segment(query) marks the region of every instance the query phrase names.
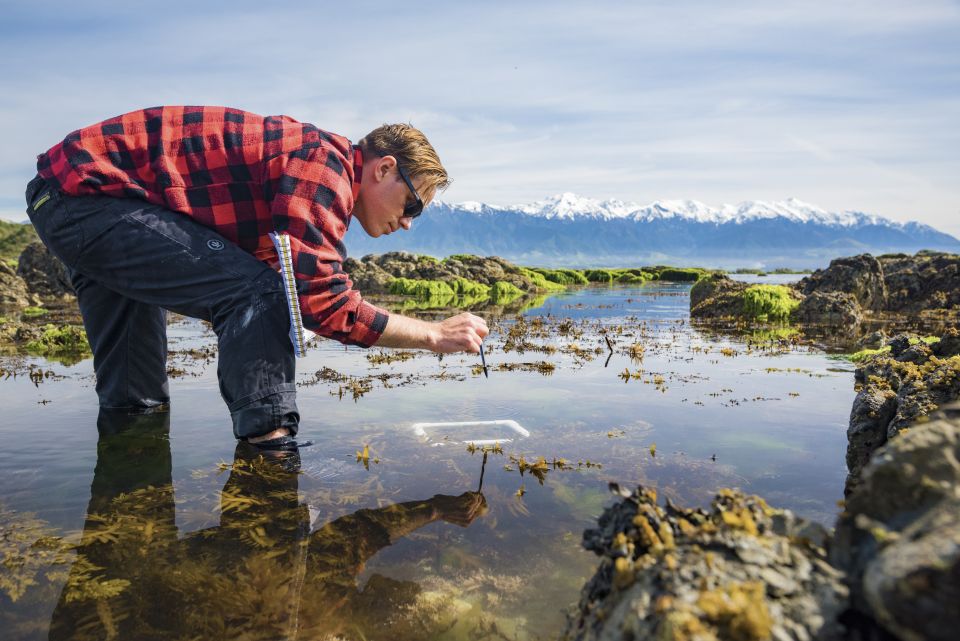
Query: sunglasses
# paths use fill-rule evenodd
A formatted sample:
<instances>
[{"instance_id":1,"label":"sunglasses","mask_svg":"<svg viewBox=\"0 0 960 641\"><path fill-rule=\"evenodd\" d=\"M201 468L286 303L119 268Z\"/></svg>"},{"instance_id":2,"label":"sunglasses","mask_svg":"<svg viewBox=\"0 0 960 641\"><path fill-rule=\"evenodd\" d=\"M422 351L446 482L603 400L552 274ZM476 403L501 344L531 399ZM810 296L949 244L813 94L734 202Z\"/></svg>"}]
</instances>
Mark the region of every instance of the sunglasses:
<instances>
[{"instance_id":1,"label":"sunglasses","mask_svg":"<svg viewBox=\"0 0 960 641\"><path fill-rule=\"evenodd\" d=\"M414 202L405 205L402 217L412 219L418 217L422 212L424 205L422 200L407 174L398 163L397 168L400 175L415 198Z\"/></svg>"}]
</instances>

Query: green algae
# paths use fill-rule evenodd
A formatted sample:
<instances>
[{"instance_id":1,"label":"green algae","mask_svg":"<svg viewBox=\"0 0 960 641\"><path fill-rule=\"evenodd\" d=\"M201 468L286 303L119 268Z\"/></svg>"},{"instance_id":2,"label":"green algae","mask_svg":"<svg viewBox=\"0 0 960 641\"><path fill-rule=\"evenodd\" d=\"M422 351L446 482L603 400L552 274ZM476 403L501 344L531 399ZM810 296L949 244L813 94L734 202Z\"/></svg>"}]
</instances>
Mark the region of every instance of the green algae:
<instances>
[{"instance_id":1,"label":"green algae","mask_svg":"<svg viewBox=\"0 0 960 641\"><path fill-rule=\"evenodd\" d=\"M66 325L59 327L52 324L46 324L43 329L43 333L40 338L27 343L25 348L28 353L39 355L88 354L91 350L84 328L76 325Z\"/></svg>"},{"instance_id":2,"label":"green algae","mask_svg":"<svg viewBox=\"0 0 960 641\"><path fill-rule=\"evenodd\" d=\"M458 276L450 285L457 296L466 298L479 299L483 299L489 297L490 293L490 287L484 284L464 278Z\"/></svg>"},{"instance_id":3,"label":"green algae","mask_svg":"<svg viewBox=\"0 0 960 641\"><path fill-rule=\"evenodd\" d=\"M676 282L695 282L711 273L706 270L699 268L683 268L663 267L656 272L657 280Z\"/></svg>"},{"instance_id":4,"label":"green algae","mask_svg":"<svg viewBox=\"0 0 960 641\"><path fill-rule=\"evenodd\" d=\"M46 309L41 307L31 306L22 310L21 314L25 317L35 317L45 315L50 312Z\"/></svg>"},{"instance_id":5,"label":"green algae","mask_svg":"<svg viewBox=\"0 0 960 641\"><path fill-rule=\"evenodd\" d=\"M768 321L784 321L789 319L791 314L799 305L799 301L794 298L789 287L781 285L752 285L742 292L741 297L743 305L743 313L747 318L763 322Z\"/></svg>"},{"instance_id":6,"label":"green algae","mask_svg":"<svg viewBox=\"0 0 960 641\"><path fill-rule=\"evenodd\" d=\"M506 303L523 296L524 292L514 285L505 281L496 281L490 290L490 298L495 303Z\"/></svg>"},{"instance_id":7,"label":"green algae","mask_svg":"<svg viewBox=\"0 0 960 641\"><path fill-rule=\"evenodd\" d=\"M564 291L566 286L550 280L542 273L538 270L522 267L519 270L521 275L528 279L531 283L533 288L539 292L547 292Z\"/></svg>"},{"instance_id":8,"label":"green algae","mask_svg":"<svg viewBox=\"0 0 960 641\"><path fill-rule=\"evenodd\" d=\"M838 355L837 357L846 360L856 363L863 361L868 358L878 354L884 354L888 353L892 350L888 344L882 347L874 349L868 348L849 354ZM941 338L937 336L928 336L920 338L913 337L909 339L909 344L914 345L922 342L928 345L938 342Z\"/></svg>"},{"instance_id":9,"label":"green algae","mask_svg":"<svg viewBox=\"0 0 960 641\"><path fill-rule=\"evenodd\" d=\"M444 281L400 278L396 278L389 283L388 287L388 291L392 294L411 296L421 300L426 299L432 299L451 298L455 297L455 293L452 287Z\"/></svg>"},{"instance_id":10,"label":"green algae","mask_svg":"<svg viewBox=\"0 0 960 641\"><path fill-rule=\"evenodd\" d=\"M546 280L563 286L576 285L584 285L590 282L582 270L570 269L562 269L532 268L533 271L543 275Z\"/></svg>"},{"instance_id":11,"label":"green algae","mask_svg":"<svg viewBox=\"0 0 960 641\"><path fill-rule=\"evenodd\" d=\"M450 282L433 280L398 278L391 281L388 286L388 291L392 294L410 297L413 301L405 301L402 309L433 309L447 307L467 308L481 304L490 299L492 287L465 278L459 277Z\"/></svg>"}]
</instances>

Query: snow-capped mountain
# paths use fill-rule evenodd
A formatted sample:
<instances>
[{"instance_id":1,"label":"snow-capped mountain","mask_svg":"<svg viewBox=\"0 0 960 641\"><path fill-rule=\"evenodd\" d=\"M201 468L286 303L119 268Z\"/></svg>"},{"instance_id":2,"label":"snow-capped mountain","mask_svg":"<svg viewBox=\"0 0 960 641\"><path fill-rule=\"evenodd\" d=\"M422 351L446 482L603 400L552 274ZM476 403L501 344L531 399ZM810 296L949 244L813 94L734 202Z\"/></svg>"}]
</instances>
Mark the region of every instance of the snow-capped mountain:
<instances>
[{"instance_id":1,"label":"snow-capped mountain","mask_svg":"<svg viewBox=\"0 0 960 641\"><path fill-rule=\"evenodd\" d=\"M567 192L529 204L507 207L476 202L454 204L437 201L427 208L411 230L375 240L364 235L359 225L352 225L346 241L351 256L397 250L443 256L455 253L498 255L517 262L534 265L609 266L647 264L651 262L713 266L818 267L839 256L865 252L882 253L928 249L960 252L960 240L916 222L902 223L858 211L831 212L796 199L775 202L751 201L715 208L694 200L665 200L642 205L614 200L597 201Z\"/></svg>"}]
</instances>

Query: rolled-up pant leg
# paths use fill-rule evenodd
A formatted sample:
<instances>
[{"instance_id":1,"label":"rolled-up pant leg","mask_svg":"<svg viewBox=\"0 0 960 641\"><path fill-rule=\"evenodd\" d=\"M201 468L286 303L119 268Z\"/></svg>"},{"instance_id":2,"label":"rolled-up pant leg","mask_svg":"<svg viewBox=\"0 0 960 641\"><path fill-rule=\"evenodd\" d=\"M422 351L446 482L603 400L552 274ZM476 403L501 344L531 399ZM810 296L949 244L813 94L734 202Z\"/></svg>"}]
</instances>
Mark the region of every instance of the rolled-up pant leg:
<instances>
[{"instance_id":1,"label":"rolled-up pant leg","mask_svg":"<svg viewBox=\"0 0 960 641\"><path fill-rule=\"evenodd\" d=\"M137 200L94 196L71 197L50 191L44 182L31 181L27 191L28 213L43 242L74 272L81 275L80 286L91 280L100 289L87 291L103 298L105 305L116 305L126 299L138 304L136 316L120 321L100 320L94 305L84 306L91 315L91 343L102 360L110 361L113 351L124 349L119 341L132 339L137 329L153 324L143 318L151 306L210 321L219 341L218 381L232 418L234 434L239 438L258 436L283 426L296 433L300 416L295 401L295 357L288 335L289 322L280 274L210 229L181 214ZM114 371L99 367L97 374L106 377L104 389L123 388L123 380L113 380ZM157 333L145 335L146 343L159 346ZM160 357L156 353L147 364L152 373ZM111 303L107 291L118 295ZM49 193L51 198L36 206ZM126 354L128 364L135 355Z\"/></svg>"}]
</instances>

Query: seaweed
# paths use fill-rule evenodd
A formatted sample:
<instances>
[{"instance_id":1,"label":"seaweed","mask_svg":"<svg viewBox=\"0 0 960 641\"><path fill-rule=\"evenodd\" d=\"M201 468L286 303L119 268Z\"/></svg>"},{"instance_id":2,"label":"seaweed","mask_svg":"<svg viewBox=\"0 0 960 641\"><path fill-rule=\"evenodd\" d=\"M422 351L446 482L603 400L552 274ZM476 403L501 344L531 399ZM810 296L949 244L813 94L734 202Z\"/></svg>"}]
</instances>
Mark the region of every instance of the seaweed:
<instances>
[{"instance_id":1,"label":"seaweed","mask_svg":"<svg viewBox=\"0 0 960 641\"><path fill-rule=\"evenodd\" d=\"M40 338L27 343L25 348L28 353L40 355L83 354L89 354L91 350L84 328L76 325L66 325L58 327L52 324L48 324L43 327L43 332Z\"/></svg>"},{"instance_id":2,"label":"seaweed","mask_svg":"<svg viewBox=\"0 0 960 641\"><path fill-rule=\"evenodd\" d=\"M781 321L788 320L795 309L799 306L799 302L793 295L793 291L788 287L781 285L752 285L744 290L741 296L743 313L747 318L758 321Z\"/></svg>"}]
</instances>

